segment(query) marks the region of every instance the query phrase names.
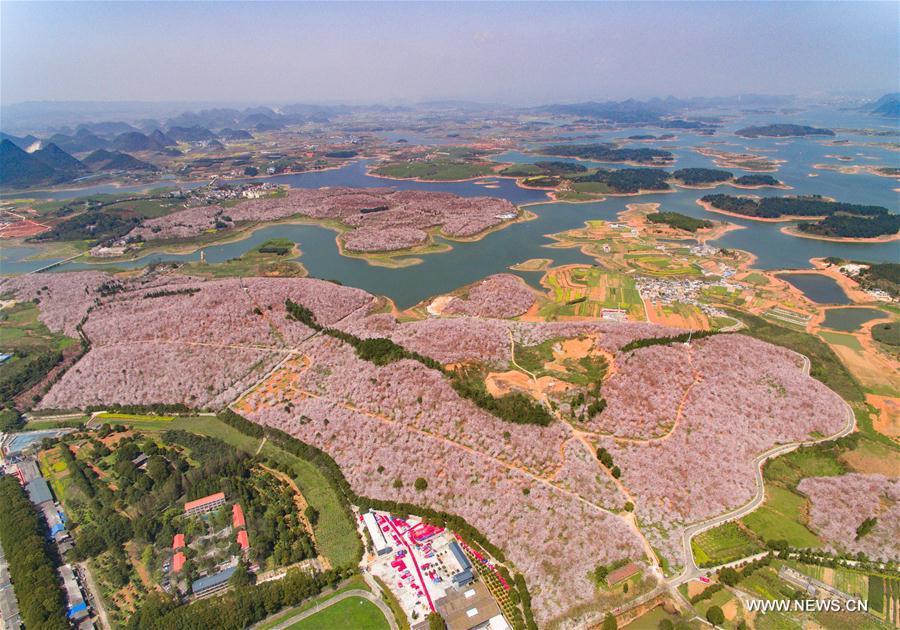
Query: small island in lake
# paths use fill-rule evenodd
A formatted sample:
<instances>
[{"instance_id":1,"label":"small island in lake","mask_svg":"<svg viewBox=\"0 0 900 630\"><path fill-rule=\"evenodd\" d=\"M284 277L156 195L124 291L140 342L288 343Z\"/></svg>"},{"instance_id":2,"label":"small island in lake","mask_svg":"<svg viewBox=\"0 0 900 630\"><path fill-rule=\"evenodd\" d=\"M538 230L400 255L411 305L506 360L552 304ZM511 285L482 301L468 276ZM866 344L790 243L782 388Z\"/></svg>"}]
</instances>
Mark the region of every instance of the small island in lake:
<instances>
[{"instance_id":1,"label":"small island in lake","mask_svg":"<svg viewBox=\"0 0 900 630\"><path fill-rule=\"evenodd\" d=\"M673 178L684 185L691 186L713 184L729 181L733 179L733 174L728 171L715 169L701 168L684 168L673 172Z\"/></svg>"},{"instance_id":2,"label":"small island in lake","mask_svg":"<svg viewBox=\"0 0 900 630\"><path fill-rule=\"evenodd\" d=\"M780 181L769 175L757 174L752 174L750 175L746 175L736 178L733 183L738 186L743 187L785 187L785 185Z\"/></svg>"},{"instance_id":3,"label":"small island in lake","mask_svg":"<svg viewBox=\"0 0 900 630\"><path fill-rule=\"evenodd\" d=\"M747 175L735 178L733 173L725 170L704 168L687 168L674 171L672 177L676 183L683 187L696 188L713 188L720 184L729 184L735 187L744 188L758 188L769 187L789 189L784 183L768 175Z\"/></svg>"},{"instance_id":4,"label":"small island in lake","mask_svg":"<svg viewBox=\"0 0 900 630\"><path fill-rule=\"evenodd\" d=\"M781 230L792 235L828 239L870 239L891 240L900 230L900 215L891 214L887 208L880 206L843 203L817 196L755 198L717 194L704 196L697 202L707 210L767 221L786 221L802 219L812 222Z\"/></svg>"},{"instance_id":5,"label":"small island in lake","mask_svg":"<svg viewBox=\"0 0 900 630\"><path fill-rule=\"evenodd\" d=\"M835 136L834 130L794 124L771 124L760 126L749 126L735 131L736 135L748 138L767 137L790 137L813 136Z\"/></svg>"},{"instance_id":6,"label":"small island in lake","mask_svg":"<svg viewBox=\"0 0 900 630\"><path fill-rule=\"evenodd\" d=\"M596 143L594 144L570 145L553 145L542 148L541 153L549 155L607 162L620 162L644 165L669 165L675 160L671 152L659 149L641 148L637 149L625 148L616 148L614 144L604 143Z\"/></svg>"}]
</instances>

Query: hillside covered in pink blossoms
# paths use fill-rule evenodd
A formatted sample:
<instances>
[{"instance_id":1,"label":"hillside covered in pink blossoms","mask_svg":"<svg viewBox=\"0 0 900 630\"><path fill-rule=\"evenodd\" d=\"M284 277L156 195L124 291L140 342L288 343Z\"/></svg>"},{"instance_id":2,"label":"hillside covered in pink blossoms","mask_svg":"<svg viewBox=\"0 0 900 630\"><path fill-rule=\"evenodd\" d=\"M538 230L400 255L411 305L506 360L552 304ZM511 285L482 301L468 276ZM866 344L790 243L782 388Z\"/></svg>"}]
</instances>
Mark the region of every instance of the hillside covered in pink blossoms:
<instances>
[{"instance_id":1,"label":"hillside covered in pink blossoms","mask_svg":"<svg viewBox=\"0 0 900 630\"><path fill-rule=\"evenodd\" d=\"M521 278L510 274L498 274L489 277L477 283L470 288L465 297L454 297L444 309L442 314L455 315L466 315L479 317L510 318L524 314L536 301L535 294L524 282Z\"/></svg>"},{"instance_id":2,"label":"hillside covered in pink blossoms","mask_svg":"<svg viewBox=\"0 0 900 630\"><path fill-rule=\"evenodd\" d=\"M361 252L392 251L406 249L425 244L429 239L429 230L438 230L441 235L452 238L468 238L515 218L520 214L516 207L507 200L489 197L462 197L449 193L422 191L397 191L391 188L354 189L350 188L321 188L317 189L288 189L285 196L248 200L226 209L215 205L189 208L161 217L146 220L128 234L128 238L138 238L148 241L192 238L216 227L232 227L244 224L276 221L292 217L307 217L312 219L336 221L347 229L339 238L345 250Z\"/></svg>"},{"instance_id":3,"label":"hillside covered in pink blossoms","mask_svg":"<svg viewBox=\"0 0 900 630\"><path fill-rule=\"evenodd\" d=\"M847 407L837 395L803 371L801 358L791 351L739 334L715 335L692 343L690 349L652 347L635 351L646 355L647 362L621 361L622 370L616 377L630 381L629 371L654 371L657 375L671 375L671 382L664 380L648 392L638 387L610 389L611 404L592 424L596 427L595 442L609 451L622 471L622 481L636 499L636 511L654 545L675 564L681 564L681 543L676 534L683 527L748 503L756 491L754 457L776 445L807 439L816 434L834 435L848 424ZM631 407L647 408L656 424L635 417ZM626 440L602 435L612 427L630 437ZM689 379L683 367L686 362L695 376Z\"/></svg>"},{"instance_id":4,"label":"hillside covered in pink blossoms","mask_svg":"<svg viewBox=\"0 0 900 630\"><path fill-rule=\"evenodd\" d=\"M496 276L472 287L449 316L399 322L376 297L358 289L306 278L257 278L206 280L160 271L119 277L93 272L40 274L3 281L0 290L23 300L38 299L42 320L53 330L87 337L91 349L51 387L38 406L47 410L108 404L182 403L197 409L230 407L254 422L282 429L334 457L357 494L422 505L460 515L500 547L528 580L538 621L544 625L595 599L597 593L588 573L598 565L626 559L651 564L642 535L675 567L682 564L680 532L684 527L746 503L755 494L754 458L774 445L838 432L847 422L845 406L835 394L806 374L799 355L739 334L716 335L692 343L651 346L624 353L621 348L634 340L672 335L673 330L652 324L602 321L537 323L502 319L528 310L532 293L514 276ZM286 298L311 310L318 324L366 338L383 337L444 364L477 364L488 369L510 370L513 345L530 346L549 339L586 338L610 356L609 377L601 388L609 405L577 427L558 419L543 427L500 420L457 393L446 374L409 358L379 366L360 358L351 345L287 317ZM836 546L849 546L848 536L869 511L883 510L884 521L857 544L874 551L891 532L879 530L895 520L896 485L876 479L839 481L873 490L882 502L834 506L821 486L841 479L805 480L801 488L812 500L811 525ZM606 447L623 474L617 482L596 459L595 447ZM369 207L373 198L347 195L343 208ZM827 523L816 515L827 513L844 510L837 523ZM641 531L623 508L632 499ZM428 480L427 490L413 488L418 476Z\"/></svg>"},{"instance_id":5,"label":"hillside covered in pink blossoms","mask_svg":"<svg viewBox=\"0 0 900 630\"><path fill-rule=\"evenodd\" d=\"M851 473L832 477L816 477L803 479L798 485L798 490L810 498L809 526L825 540L831 548L841 552L864 553L870 558L887 562L900 560L900 480L874 474ZM875 518L874 527L867 533L857 537L857 530L864 520Z\"/></svg>"}]
</instances>

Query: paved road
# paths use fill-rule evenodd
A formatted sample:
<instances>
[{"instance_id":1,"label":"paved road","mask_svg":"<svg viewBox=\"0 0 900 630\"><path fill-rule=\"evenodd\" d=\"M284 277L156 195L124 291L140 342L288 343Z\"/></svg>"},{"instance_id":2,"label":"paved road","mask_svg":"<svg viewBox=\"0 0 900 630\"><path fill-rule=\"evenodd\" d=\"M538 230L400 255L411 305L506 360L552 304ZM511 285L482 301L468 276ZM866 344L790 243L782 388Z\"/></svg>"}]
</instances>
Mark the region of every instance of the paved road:
<instances>
[{"instance_id":1,"label":"paved road","mask_svg":"<svg viewBox=\"0 0 900 630\"><path fill-rule=\"evenodd\" d=\"M0 546L0 629L17 630L21 627L21 620L19 616L19 611L17 599L10 578L8 566L2 546Z\"/></svg>"},{"instance_id":2,"label":"paved road","mask_svg":"<svg viewBox=\"0 0 900 630\"><path fill-rule=\"evenodd\" d=\"M767 460L790 452L800 447L833 440L849 434L856 428L855 414L848 404L844 402L845 409L847 416L847 423L842 430L835 434L821 439L786 444L773 447L755 458L754 465L757 487L755 496L746 504L736 509L689 527L684 530L682 538L685 567L681 574L668 581L673 587L696 578L711 569L702 570L696 565L692 551L691 540L696 535L721 524L741 518L756 509L765 500L765 489L762 471L764 465ZM803 370L805 374L809 375L810 363L808 358L802 355L804 360Z\"/></svg>"},{"instance_id":3,"label":"paved road","mask_svg":"<svg viewBox=\"0 0 900 630\"><path fill-rule=\"evenodd\" d=\"M376 605L386 618L391 630L399 630L391 609L383 601L371 593L360 589L352 589L329 599L323 605L319 605L290 618L271 628L271 630L285 630L292 625L297 623L323 610L328 607L348 598L357 597L365 599Z\"/></svg>"}]
</instances>

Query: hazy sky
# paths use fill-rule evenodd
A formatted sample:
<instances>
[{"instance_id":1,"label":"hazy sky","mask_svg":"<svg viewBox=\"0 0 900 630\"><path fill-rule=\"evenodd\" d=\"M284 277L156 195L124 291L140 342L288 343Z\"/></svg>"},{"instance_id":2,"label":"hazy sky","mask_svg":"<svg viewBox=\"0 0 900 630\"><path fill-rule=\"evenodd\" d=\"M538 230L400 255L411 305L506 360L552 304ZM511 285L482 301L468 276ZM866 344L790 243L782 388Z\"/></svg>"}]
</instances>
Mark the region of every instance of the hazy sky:
<instances>
[{"instance_id":1,"label":"hazy sky","mask_svg":"<svg viewBox=\"0 0 900 630\"><path fill-rule=\"evenodd\" d=\"M716 95L744 93L810 93L896 90L900 74L899 3L487 3L150 3L25 3L0 1L0 98L5 104L27 100L119 100L269 102L404 102L446 98L519 103L555 102L626 97Z\"/></svg>"}]
</instances>

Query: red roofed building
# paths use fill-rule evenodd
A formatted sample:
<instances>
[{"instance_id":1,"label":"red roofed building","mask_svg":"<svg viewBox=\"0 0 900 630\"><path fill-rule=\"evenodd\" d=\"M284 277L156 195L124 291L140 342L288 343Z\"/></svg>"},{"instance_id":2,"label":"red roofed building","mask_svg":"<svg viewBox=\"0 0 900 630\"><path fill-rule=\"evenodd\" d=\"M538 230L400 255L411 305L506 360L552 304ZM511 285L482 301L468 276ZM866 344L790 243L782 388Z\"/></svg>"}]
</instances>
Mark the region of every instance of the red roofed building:
<instances>
[{"instance_id":1,"label":"red roofed building","mask_svg":"<svg viewBox=\"0 0 900 630\"><path fill-rule=\"evenodd\" d=\"M172 549L176 551L185 547L185 539L184 534L179 533L174 535Z\"/></svg>"},{"instance_id":2,"label":"red roofed building","mask_svg":"<svg viewBox=\"0 0 900 630\"><path fill-rule=\"evenodd\" d=\"M244 528L246 526L245 519L241 506L236 502L233 506L233 525L234 529Z\"/></svg>"},{"instance_id":3,"label":"red roofed building","mask_svg":"<svg viewBox=\"0 0 900 630\"><path fill-rule=\"evenodd\" d=\"M237 535L237 541L242 550L246 551L250 548L248 535L246 530L240 530Z\"/></svg>"},{"instance_id":4,"label":"red roofed building","mask_svg":"<svg viewBox=\"0 0 900 630\"><path fill-rule=\"evenodd\" d=\"M640 567L636 563L632 562L610 572L607 577L607 582L610 587L625 580L631 577L640 571Z\"/></svg>"},{"instance_id":5,"label":"red roofed building","mask_svg":"<svg viewBox=\"0 0 900 630\"><path fill-rule=\"evenodd\" d=\"M183 552L178 552L173 555L172 568L174 573L179 573L183 568L186 561L186 558Z\"/></svg>"},{"instance_id":6,"label":"red roofed building","mask_svg":"<svg viewBox=\"0 0 900 630\"><path fill-rule=\"evenodd\" d=\"M220 492L215 494L185 503L185 514L188 515L202 514L210 512L226 504L224 492Z\"/></svg>"}]
</instances>

